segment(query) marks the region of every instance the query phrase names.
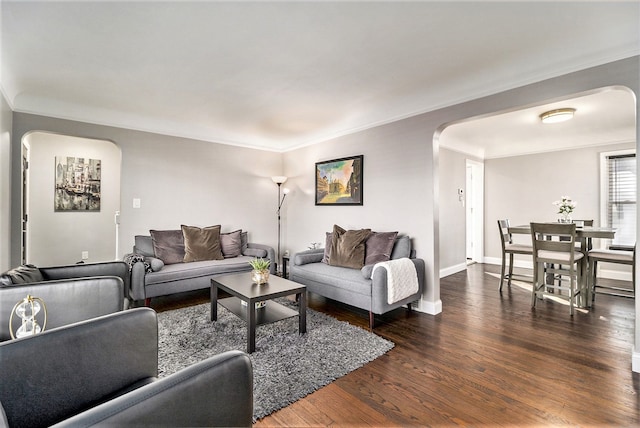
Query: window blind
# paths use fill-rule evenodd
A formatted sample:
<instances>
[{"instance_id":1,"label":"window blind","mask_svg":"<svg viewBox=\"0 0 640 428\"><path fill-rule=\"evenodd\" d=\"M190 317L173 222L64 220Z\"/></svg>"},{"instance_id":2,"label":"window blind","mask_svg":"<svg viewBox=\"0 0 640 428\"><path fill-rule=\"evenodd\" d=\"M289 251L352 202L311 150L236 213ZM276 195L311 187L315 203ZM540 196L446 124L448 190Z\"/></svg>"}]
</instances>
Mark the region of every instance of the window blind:
<instances>
[{"instance_id":1,"label":"window blind","mask_svg":"<svg viewBox=\"0 0 640 428\"><path fill-rule=\"evenodd\" d=\"M607 156L608 180L607 211L607 225L616 229L615 237L612 243L614 245L634 245L636 234L636 158L635 154Z\"/></svg>"}]
</instances>

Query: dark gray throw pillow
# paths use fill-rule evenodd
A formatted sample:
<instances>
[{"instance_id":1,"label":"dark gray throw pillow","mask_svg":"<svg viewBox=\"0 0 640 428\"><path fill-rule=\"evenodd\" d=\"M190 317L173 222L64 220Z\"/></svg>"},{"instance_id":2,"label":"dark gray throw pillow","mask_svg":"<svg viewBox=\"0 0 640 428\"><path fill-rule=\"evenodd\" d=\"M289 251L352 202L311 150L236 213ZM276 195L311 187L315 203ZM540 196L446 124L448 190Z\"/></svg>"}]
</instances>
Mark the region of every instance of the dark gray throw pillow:
<instances>
[{"instance_id":1,"label":"dark gray throw pillow","mask_svg":"<svg viewBox=\"0 0 640 428\"><path fill-rule=\"evenodd\" d=\"M242 253L242 230L236 230L236 231L225 233L220 233L220 240L222 253L224 258L231 258L240 256Z\"/></svg>"},{"instance_id":2,"label":"dark gray throw pillow","mask_svg":"<svg viewBox=\"0 0 640 428\"><path fill-rule=\"evenodd\" d=\"M191 262L209 260L223 260L223 255L221 250L220 237L220 232L221 226L219 225L202 228L194 226L189 226L181 225L182 231L184 238L184 250L185 248L184 262Z\"/></svg>"},{"instance_id":3,"label":"dark gray throw pillow","mask_svg":"<svg viewBox=\"0 0 640 428\"><path fill-rule=\"evenodd\" d=\"M393 248L398 232L372 232L365 242L365 265L373 264L390 260Z\"/></svg>"},{"instance_id":4,"label":"dark gray throw pillow","mask_svg":"<svg viewBox=\"0 0 640 428\"><path fill-rule=\"evenodd\" d=\"M185 254L184 238L182 230L150 230L150 232L152 239L155 257L163 261L166 265L170 264L183 263Z\"/></svg>"},{"instance_id":5,"label":"dark gray throw pillow","mask_svg":"<svg viewBox=\"0 0 640 428\"><path fill-rule=\"evenodd\" d=\"M26 264L12 269L2 274L3 279L1 281L3 285L18 284L22 284L45 281L39 269L35 266L31 264ZM10 284L7 284L7 277L10 281Z\"/></svg>"},{"instance_id":6,"label":"dark gray throw pillow","mask_svg":"<svg viewBox=\"0 0 640 428\"><path fill-rule=\"evenodd\" d=\"M326 232L325 244L323 257L321 261L322 263L329 264L330 254L331 250L332 236L332 232Z\"/></svg>"},{"instance_id":7,"label":"dark gray throw pillow","mask_svg":"<svg viewBox=\"0 0 640 428\"><path fill-rule=\"evenodd\" d=\"M350 230L346 230L335 224L332 235L331 251L329 261L329 265L360 269L364 266L365 254L365 242L371 233L371 229Z\"/></svg>"}]
</instances>

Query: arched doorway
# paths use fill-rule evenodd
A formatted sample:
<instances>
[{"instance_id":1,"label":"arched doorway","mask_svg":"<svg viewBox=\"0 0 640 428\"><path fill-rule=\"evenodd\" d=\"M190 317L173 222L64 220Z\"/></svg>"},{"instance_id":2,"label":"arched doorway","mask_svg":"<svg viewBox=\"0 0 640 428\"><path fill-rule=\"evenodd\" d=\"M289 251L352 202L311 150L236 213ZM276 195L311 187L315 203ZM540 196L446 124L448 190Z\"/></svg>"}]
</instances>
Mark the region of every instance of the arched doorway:
<instances>
[{"instance_id":1,"label":"arched doorway","mask_svg":"<svg viewBox=\"0 0 640 428\"><path fill-rule=\"evenodd\" d=\"M27 133L23 138L23 146L28 149L28 159L23 192L23 217L26 221L22 241L24 262L42 266L73 264L79 262L95 262L115 259L117 241L117 225L114 220L120 207L121 150L111 141L91 139L38 131Z\"/></svg>"}]
</instances>

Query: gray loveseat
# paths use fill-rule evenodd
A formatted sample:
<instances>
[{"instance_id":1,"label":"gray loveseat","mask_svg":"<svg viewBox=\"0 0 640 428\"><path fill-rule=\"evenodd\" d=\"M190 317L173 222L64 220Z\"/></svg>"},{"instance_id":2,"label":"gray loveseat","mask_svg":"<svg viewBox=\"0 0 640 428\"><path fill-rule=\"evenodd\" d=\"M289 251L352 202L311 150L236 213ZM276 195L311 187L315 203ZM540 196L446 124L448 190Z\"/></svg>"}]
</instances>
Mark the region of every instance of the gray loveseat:
<instances>
[{"instance_id":1,"label":"gray loveseat","mask_svg":"<svg viewBox=\"0 0 640 428\"><path fill-rule=\"evenodd\" d=\"M374 326L374 314L383 314L406 304L410 310L410 304L420 298L424 289L425 267L424 260L415 257L410 238L406 236L398 236L395 240L389 260L408 258L414 263L419 285L418 292L392 304L387 303L387 272L384 268L373 271L374 264L365 265L362 269L336 266L332 266L322 261L325 256L325 248L302 251L293 255L290 270L290 280L307 285L307 291L365 310L369 312L369 326L372 330Z\"/></svg>"},{"instance_id":2,"label":"gray loveseat","mask_svg":"<svg viewBox=\"0 0 640 428\"><path fill-rule=\"evenodd\" d=\"M0 426L32 428L54 426L84 427L89 426L123 427L192 426L251 426L253 409L253 380L251 362L247 355L239 351L230 351L212 357L158 380L158 331L156 313L150 308L137 308L53 329L31 337L4 342L0 346Z\"/></svg>"},{"instance_id":3,"label":"gray loveseat","mask_svg":"<svg viewBox=\"0 0 640 428\"><path fill-rule=\"evenodd\" d=\"M138 301L143 300L148 307L151 298L177 293L202 289L210 287L210 279L217 275L252 271L248 261L260 257L271 261L270 267L271 273L275 273L275 251L271 246L247 242L247 231L240 234L242 240L239 255L218 260L208 260L165 264L163 260L159 258L154 249L154 243L151 236L143 235L136 235L132 254L138 256L130 267L131 275L129 295L131 300ZM131 255L127 255L124 260L131 259Z\"/></svg>"}]
</instances>

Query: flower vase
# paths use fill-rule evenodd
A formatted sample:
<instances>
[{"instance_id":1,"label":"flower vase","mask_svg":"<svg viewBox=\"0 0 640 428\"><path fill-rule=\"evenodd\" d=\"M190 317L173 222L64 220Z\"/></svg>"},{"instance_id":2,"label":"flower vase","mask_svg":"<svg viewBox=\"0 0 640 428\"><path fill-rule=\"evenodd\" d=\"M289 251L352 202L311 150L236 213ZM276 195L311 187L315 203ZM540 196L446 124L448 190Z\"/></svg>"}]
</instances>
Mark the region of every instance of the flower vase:
<instances>
[{"instance_id":1,"label":"flower vase","mask_svg":"<svg viewBox=\"0 0 640 428\"><path fill-rule=\"evenodd\" d=\"M267 283L269 278L269 270L257 270L253 269L251 273L251 278L254 284L261 285Z\"/></svg>"},{"instance_id":2,"label":"flower vase","mask_svg":"<svg viewBox=\"0 0 640 428\"><path fill-rule=\"evenodd\" d=\"M559 220L560 223L572 223L572 220L571 215L572 214L564 212L566 213L562 213L562 215L560 219Z\"/></svg>"}]
</instances>

